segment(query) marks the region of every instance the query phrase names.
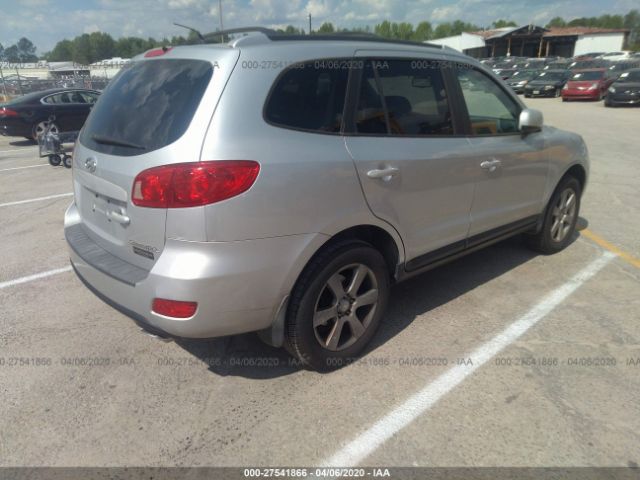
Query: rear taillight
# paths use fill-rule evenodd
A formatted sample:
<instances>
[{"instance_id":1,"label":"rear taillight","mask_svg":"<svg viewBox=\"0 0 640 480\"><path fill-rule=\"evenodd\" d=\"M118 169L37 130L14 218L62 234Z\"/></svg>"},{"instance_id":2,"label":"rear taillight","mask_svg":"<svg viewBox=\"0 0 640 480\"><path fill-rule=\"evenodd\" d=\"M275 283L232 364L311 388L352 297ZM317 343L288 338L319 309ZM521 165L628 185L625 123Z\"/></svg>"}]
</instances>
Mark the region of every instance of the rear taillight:
<instances>
[{"instance_id":1,"label":"rear taillight","mask_svg":"<svg viewBox=\"0 0 640 480\"><path fill-rule=\"evenodd\" d=\"M178 301L159 298L154 298L152 305L152 310L153 312L164 316L176 318L189 318L193 316L197 309L197 303L195 302Z\"/></svg>"},{"instance_id":2,"label":"rear taillight","mask_svg":"<svg viewBox=\"0 0 640 480\"><path fill-rule=\"evenodd\" d=\"M232 160L174 164L151 168L140 173L134 180L132 192L132 203L137 206L153 208L181 208L205 205L221 201L238 195L248 190L256 180L261 166L256 161Z\"/></svg>"},{"instance_id":3,"label":"rear taillight","mask_svg":"<svg viewBox=\"0 0 640 480\"><path fill-rule=\"evenodd\" d=\"M5 107L1 107L3 108L0 108L0 117L18 117L19 113L14 110Z\"/></svg>"}]
</instances>

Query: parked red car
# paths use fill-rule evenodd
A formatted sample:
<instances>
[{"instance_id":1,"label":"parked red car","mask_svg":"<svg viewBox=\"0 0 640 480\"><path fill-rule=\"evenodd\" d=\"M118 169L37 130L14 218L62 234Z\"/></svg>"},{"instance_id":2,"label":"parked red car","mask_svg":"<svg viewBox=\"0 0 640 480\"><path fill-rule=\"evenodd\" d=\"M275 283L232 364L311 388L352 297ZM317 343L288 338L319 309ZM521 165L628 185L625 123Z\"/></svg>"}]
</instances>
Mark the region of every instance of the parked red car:
<instances>
[{"instance_id":1,"label":"parked red car","mask_svg":"<svg viewBox=\"0 0 640 480\"><path fill-rule=\"evenodd\" d=\"M563 88L561 93L563 101L578 99L601 100L603 99L609 86L614 79L607 77L605 68L575 70L570 78Z\"/></svg>"}]
</instances>

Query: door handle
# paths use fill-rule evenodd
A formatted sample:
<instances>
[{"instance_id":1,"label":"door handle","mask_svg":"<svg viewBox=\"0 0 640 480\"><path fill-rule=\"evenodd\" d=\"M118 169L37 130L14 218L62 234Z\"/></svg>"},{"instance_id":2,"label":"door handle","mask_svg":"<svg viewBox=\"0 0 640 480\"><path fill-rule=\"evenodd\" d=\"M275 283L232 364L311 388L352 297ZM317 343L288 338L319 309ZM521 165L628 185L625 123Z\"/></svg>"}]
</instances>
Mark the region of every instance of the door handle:
<instances>
[{"instance_id":1,"label":"door handle","mask_svg":"<svg viewBox=\"0 0 640 480\"><path fill-rule=\"evenodd\" d=\"M374 179L381 179L386 182L391 181L392 177L399 173L399 169L394 167L387 167L389 168L371 170L367 172L367 177Z\"/></svg>"},{"instance_id":2,"label":"door handle","mask_svg":"<svg viewBox=\"0 0 640 480\"><path fill-rule=\"evenodd\" d=\"M481 168L486 169L491 173L495 172L502 164L503 163L499 160L497 159L493 159L489 161L484 161L480 164Z\"/></svg>"},{"instance_id":3,"label":"door handle","mask_svg":"<svg viewBox=\"0 0 640 480\"><path fill-rule=\"evenodd\" d=\"M130 217L127 216L119 212L112 210L108 210L106 215L108 219L114 220L124 226L126 226L130 224Z\"/></svg>"}]
</instances>

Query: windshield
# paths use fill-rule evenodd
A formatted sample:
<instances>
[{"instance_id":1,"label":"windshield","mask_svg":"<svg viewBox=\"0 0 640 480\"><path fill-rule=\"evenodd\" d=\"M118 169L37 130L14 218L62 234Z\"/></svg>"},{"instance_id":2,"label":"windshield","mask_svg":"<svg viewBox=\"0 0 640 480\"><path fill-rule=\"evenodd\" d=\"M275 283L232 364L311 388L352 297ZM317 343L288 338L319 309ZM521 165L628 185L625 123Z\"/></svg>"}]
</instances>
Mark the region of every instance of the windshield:
<instances>
[{"instance_id":1,"label":"windshield","mask_svg":"<svg viewBox=\"0 0 640 480\"><path fill-rule=\"evenodd\" d=\"M637 71L626 72L622 73L618 79L617 81L620 82L640 82L640 70L635 70Z\"/></svg>"},{"instance_id":2,"label":"windshield","mask_svg":"<svg viewBox=\"0 0 640 480\"><path fill-rule=\"evenodd\" d=\"M94 150L110 154L129 156L156 150L172 143L182 136L187 129L213 74L212 65L208 62L197 60L171 59L135 62L123 69L112 81L102 95L88 118L80 138L82 144Z\"/></svg>"},{"instance_id":3,"label":"windshield","mask_svg":"<svg viewBox=\"0 0 640 480\"><path fill-rule=\"evenodd\" d=\"M597 71L591 72L579 72L574 74L571 78L572 81L588 81L599 80L603 78L605 72Z\"/></svg>"},{"instance_id":4,"label":"windshield","mask_svg":"<svg viewBox=\"0 0 640 480\"><path fill-rule=\"evenodd\" d=\"M514 73L514 74L511 79L520 80L525 80L534 78L539 75L539 72L535 71L519 71Z\"/></svg>"},{"instance_id":5,"label":"windshield","mask_svg":"<svg viewBox=\"0 0 640 480\"><path fill-rule=\"evenodd\" d=\"M536 80L545 81L558 81L563 79L564 78L564 74L563 73L553 72L542 72L537 78L536 76Z\"/></svg>"}]
</instances>

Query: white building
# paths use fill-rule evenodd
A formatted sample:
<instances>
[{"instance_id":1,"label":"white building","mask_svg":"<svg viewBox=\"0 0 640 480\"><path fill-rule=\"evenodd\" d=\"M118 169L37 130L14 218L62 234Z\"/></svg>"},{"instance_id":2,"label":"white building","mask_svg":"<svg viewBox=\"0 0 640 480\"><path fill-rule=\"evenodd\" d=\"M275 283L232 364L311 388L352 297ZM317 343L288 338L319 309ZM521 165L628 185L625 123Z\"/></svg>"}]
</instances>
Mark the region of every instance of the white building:
<instances>
[{"instance_id":1,"label":"white building","mask_svg":"<svg viewBox=\"0 0 640 480\"><path fill-rule=\"evenodd\" d=\"M511 27L473 32L465 32L460 35L434 40L427 42L445 45L475 57L506 56L538 57L551 56L571 57L591 52L604 52L619 51L625 48L629 33L629 29L605 29L584 27L546 28L533 25L526 25L519 27Z\"/></svg>"}]
</instances>

